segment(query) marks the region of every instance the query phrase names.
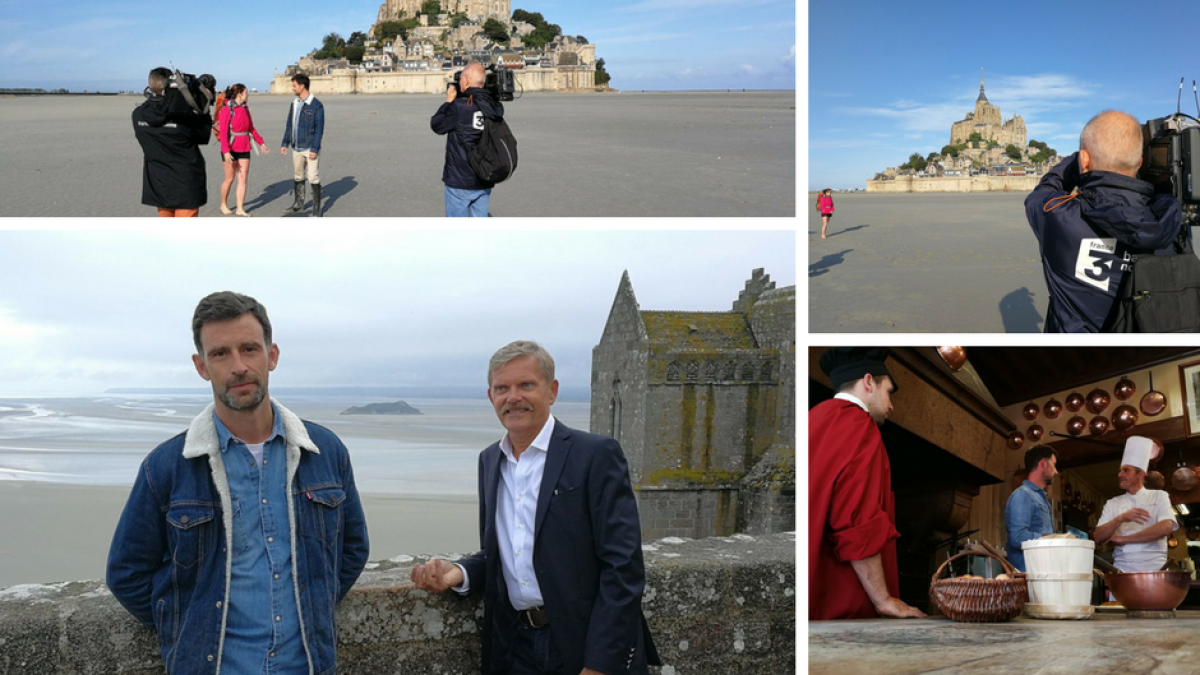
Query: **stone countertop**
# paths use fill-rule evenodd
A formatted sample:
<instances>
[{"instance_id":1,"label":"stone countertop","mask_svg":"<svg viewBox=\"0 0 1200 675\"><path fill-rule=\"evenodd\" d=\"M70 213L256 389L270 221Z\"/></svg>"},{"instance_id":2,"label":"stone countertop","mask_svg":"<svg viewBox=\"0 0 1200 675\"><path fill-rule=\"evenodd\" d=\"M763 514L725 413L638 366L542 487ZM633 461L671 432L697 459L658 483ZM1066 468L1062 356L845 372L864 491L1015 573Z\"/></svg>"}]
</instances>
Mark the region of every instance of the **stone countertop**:
<instances>
[{"instance_id":1,"label":"stone countertop","mask_svg":"<svg viewBox=\"0 0 1200 675\"><path fill-rule=\"evenodd\" d=\"M924 673L1018 674L1121 675L1152 673L1159 675L1193 675L1200 672L1200 611L1179 611L1174 619L1132 619L1121 613L1098 612L1089 620L1070 621L1037 620L1024 617L1001 623L960 623L941 617L918 620L885 619L808 622L808 658L809 674L864 675L870 674L905 675Z\"/></svg>"}]
</instances>

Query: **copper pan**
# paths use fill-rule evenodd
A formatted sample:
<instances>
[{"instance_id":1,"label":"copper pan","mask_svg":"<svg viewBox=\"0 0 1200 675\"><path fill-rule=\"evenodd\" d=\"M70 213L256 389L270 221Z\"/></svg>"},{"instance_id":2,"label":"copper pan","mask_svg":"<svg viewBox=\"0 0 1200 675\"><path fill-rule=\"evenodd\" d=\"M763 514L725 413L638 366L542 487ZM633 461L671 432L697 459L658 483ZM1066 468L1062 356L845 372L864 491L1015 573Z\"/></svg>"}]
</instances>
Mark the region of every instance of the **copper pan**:
<instances>
[{"instance_id":1,"label":"copper pan","mask_svg":"<svg viewBox=\"0 0 1200 675\"><path fill-rule=\"evenodd\" d=\"M1126 610L1143 611L1172 611L1183 602L1190 587L1190 573L1186 571L1174 570L1170 571L1109 573L1104 577L1114 597Z\"/></svg>"},{"instance_id":2,"label":"copper pan","mask_svg":"<svg viewBox=\"0 0 1200 675\"><path fill-rule=\"evenodd\" d=\"M1166 406L1166 399L1164 393L1154 390L1152 371L1149 374L1150 390L1142 397L1140 403L1141 412L1150 417L1154 417L1162 413Z\"/></svg>"}]
</instances>

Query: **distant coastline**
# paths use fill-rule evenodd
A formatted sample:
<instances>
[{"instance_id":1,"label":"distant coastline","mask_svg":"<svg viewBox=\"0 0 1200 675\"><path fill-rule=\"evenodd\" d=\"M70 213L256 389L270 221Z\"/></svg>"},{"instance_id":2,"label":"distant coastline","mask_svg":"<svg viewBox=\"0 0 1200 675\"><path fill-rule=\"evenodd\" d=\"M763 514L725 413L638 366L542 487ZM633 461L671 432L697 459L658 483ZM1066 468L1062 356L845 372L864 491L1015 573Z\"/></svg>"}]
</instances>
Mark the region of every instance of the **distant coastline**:
<instances>
[{"instance_id":1,"label":"distant coastline","mask_svg":"<svg viewBox=\"0 0 1200 675\"><path fill-rule=\"evenodd\" d=\"M374 399L387 398L475 399L483 399L486 393L485 385L466 386L443 386L421 387L410 386L388 387L356 387L352 386L330 387L273 387L272 392L280 397L295 396L351 397ZM211 389L201 387L185 388L122 387L105 389L102 395L190 395L212 397ZM590 388L560 386L558 398L565 401L590 402Z\"/></svg>"}]
</instances>

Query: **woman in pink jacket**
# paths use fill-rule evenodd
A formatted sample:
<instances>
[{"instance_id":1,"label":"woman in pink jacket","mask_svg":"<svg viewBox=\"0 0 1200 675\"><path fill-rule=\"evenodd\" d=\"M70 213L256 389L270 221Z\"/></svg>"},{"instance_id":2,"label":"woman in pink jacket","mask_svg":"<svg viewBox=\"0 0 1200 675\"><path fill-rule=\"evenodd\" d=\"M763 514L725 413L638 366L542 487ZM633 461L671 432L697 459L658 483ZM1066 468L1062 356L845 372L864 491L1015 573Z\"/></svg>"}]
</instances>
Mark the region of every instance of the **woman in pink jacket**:
<instances>
[{"instance_id":1,"label":"woman in pink jacket","mask_svg":"<svg viewBox=\"0 0 1200 675\"><path fill-rule=\"evenodd\" d=\"M821 239L827 239L826 230L830 219L834 212L834 203L831 195L832 189L826 188L819 194L816 205L817 210L821 213L823 222L821 233Z\"/></svg>"},{"instance_id":2,"label":"woman in pink jacket","mask_svg":"<svg viewBox=\"0 0 1200 675\"><path fill-rule=\"evenodd\" d=\"M242 84L234 84L227 89L226 96L228 103L220 109L218 117L218 129L225 172L225 176L221 189L220 207L223 214L228 215L234 213L239 216L249 216L244 207L250 161L251 139L260 147L263 154L269 154L269 150L255 127L247 105L248 95L246 87ZM237 210L232 212L227 205L227 197L236 174L240 179L236 192Z\"/></svg>"}]
</instances>

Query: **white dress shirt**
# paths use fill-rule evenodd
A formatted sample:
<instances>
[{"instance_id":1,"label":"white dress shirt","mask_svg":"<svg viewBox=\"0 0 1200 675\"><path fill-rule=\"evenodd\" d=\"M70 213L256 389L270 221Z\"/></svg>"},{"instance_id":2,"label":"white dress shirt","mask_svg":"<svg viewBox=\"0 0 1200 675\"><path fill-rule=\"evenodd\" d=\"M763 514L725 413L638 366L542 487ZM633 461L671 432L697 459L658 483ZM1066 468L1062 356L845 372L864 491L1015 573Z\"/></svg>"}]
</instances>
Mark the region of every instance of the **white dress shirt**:
<instances>
[{"instance_id":1,"label":"white dress shirt","mask_svg":"<svg viewBox=\"0 0 1200 675\"><path fill-rule=\"evenodd\" d=\"M504 457L501 465L496 508L496 524L501 561L501 569L506 583L511 604L517 610L541 607L544 603L533 565L533 552L536 512L548 449L555 423L552 415L531 444L521 455L519 461L513 456L513 448L507 433L499 444ZM470 588L466 570L459 565L463 571L464 583L453 590L465 594Z\"/></svg>"},{"instance_id":2,"label":"white dress shirt","mask_svg":"<svg viewBox=\"0 0 1200 675\"><path fill-rule=\"evenodd\" d=\"M1103 525L1115 519L1122 514L1136 508L1144 509L1150 514L1150 518L1146 523L1128 522L1122 523L1114 534L1123 535L1134 534L1163 521L1170 521L1175 529L1178 525L1171 508L1169 494L1164 491L1144 488L1134 494L1126 493L1111 499L1104 506L1098 525ZM1114 547L1114 564L1124 572L1158 571L1167 560L1167 540L1169 535L1152 541L1126 544Z\"/></svg>"}]
</instances>

